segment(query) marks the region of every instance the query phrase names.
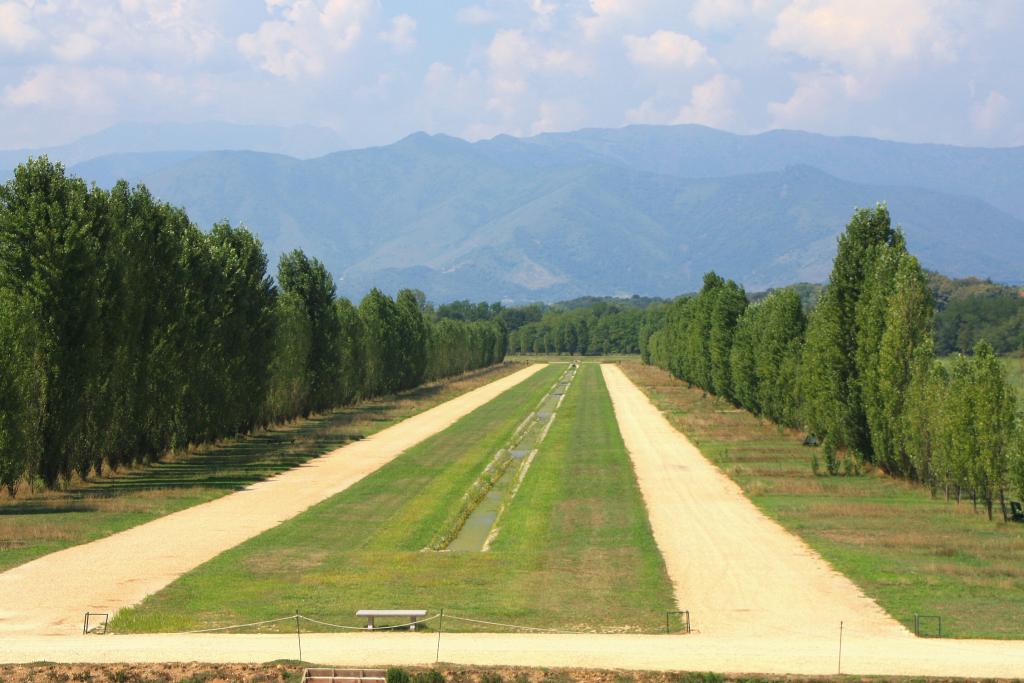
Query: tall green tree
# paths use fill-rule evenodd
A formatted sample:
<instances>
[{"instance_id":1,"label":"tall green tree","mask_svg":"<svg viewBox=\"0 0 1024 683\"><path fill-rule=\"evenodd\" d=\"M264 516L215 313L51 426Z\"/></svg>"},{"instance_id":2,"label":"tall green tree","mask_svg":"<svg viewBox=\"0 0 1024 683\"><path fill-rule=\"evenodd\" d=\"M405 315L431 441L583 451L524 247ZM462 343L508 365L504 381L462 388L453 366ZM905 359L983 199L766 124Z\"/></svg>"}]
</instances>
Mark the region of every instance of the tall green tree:
<instances>
[{"instance_id":1,"label":"tall green tree","mask_svg":"<svg viewBox=\"0 0 1024 683\"><path fill-rule=\"evenodd\" d=\"M884 329L878 344L877 368L868 372L876 381L870 394L865 394L866 408L875 459L888 471L907 477L916 476L913 460L907 449L904 436L907 432L907 396L913 377L915 355L918 347L932 348L931 337L933 302L922 270L914 257L902 251L898 257L896 270L892 279L891 292L885 314Z\"/></svg>"},{"instance_id":2,"label":"tall green tree","mask_svg":"<svg viewBox=\"0 0 1024 683\"><path fill-rule=\"evenodd\" d=\"M79 179L67 177L62 166L43 158L33 159L16 169L13 179L0 188L0 286L13 306L27 314L22 320L31 322L33 375L39 377L39 400L32 405L38 411L31 421L39 437L31 441L38 444L38 472L48 486L63 478L68 479L79 463L92 458L88 411L81 397L87 393L100 361L102 329L98 314L100 259L110 239L105 197L100 190L91 190Z\"/></svg>"},{"instance_id":3,"label":"tall green tree","mask_svg":"<svg viewBox=\"0 0 1024 683\"><path fill-rule=\"evenodd\" d=\"M774 291L759 306L761 313L757 320L761 329L756 335L757 342L753 349L756 380L756 403L764 415L781 424L795 427L797 420L796 390L797 374L806 324L806 320L799 295L792 289Z\"/></svg>"},{"instance_id":4,"label":"tall green tree","mask_svg":"<svg viewBox=\"0 0 1024 683\"><path fill-rule=\"evenodd\" d=\"M409 289L404 289L399 291L395 302L399 317L397 324L401 339L402 355L397 382L397 388L405 389L415 387L422 383L427 369L429 335L430 335L429 324L424 316L423 305L424 296Z\"/></svg>"},{"instance_id":5,"label":"tall green tree","mask_svg":"<svg viewBox=\"0 0 1024 683\"><path fill-rule=\"evenodd\" d=\"M714 294L711 309L711 321L708 339L708 351L711 374L711 383L710 390L730 401L734 401L735 397L732 390L730 360L733 338L738 318L747 307L747 300L743 289L731 280L727 280Z\"/></svg>"},{"instance_id":6,"label":"tall green tree","mask_svg":"<svg viewBox=\"0 0 1024 683\"><path fill-rule=\"evenodd\" d=\"M303 300L294 292L284 292L277 297L273 314L272 353L268 371L268 380L262 415L264 423L293 419L305 413L309 404L311 384L309 356L312 342L312 328Z\"/></svg>"},{"instance_id":7,"label":"tall green tree","mask_svg":"<svg viewBox=\"0 0 1024 683\"><path fill-rule=\"evenodd\" d=\"M915 477L921 481L928 483L934 491L941 478L942 463L938 462L937 453L942 453L944 402L947 380L944 370L934 357L934 348L931 340L927 338L914 349L910 367L910 380L906 390L901 437L903 447Z\"/></svg>"},{"instance_id":8,"label":"tall green tree","mask_svg":"<svg viewBox=\"0 0 1024 683\"><path fill-rule=\"evenodd\" d=\"M273 352L274 305L277 292L267 270L268 262L260 241L248 230L225 223L214 224L208 237L209 249L212 258L216 288L220 293L221 304L212 317L213 346L217 349L223 377L219 414L223 433L230 434L252 430L261 414L269 380L268 372Z\"/></svg>"},{"instance_id":9,"label":"tall green tree","mask_svg":"<svg viewBox=\"0 0 1024 683\"><path fill-rule=\"evenodd\" d=\"M340 326L341 336L339 347L340 357L338 361L341 373L341 391L337 401L341 404L350 404L367 393L364 369L365 357L365 348L363 324L358 311L348 299L341 297L335 302L336 314Z\"/></svg>"},{"instance_id":10,"label":"tall green tree","mask_svg":"<svg viewBox=\"0 0 1024 683\"><path fill-rule=\"evenodd\" d=\"M397 391L401 386L404 359L403 340L399 333L402 317L399 309L393 300L375 287L362 300L359 307L359 312L364 334L364 350L366 387L370 395L382 395Z\"/></svg>"},{"instance_id":11,"label":"tall green tree","mask_svg":"<svg viewBox=\"0 0 1024 683\"><path fill-rule=\"evenodd\" d=\"M971 460L970 473L971 484L986 506L988 518L992 520L994 500L998 500L1002 503L1016 449L1020 443L1016 431L1018 427L1017 398L1006 377L1005 370L986 340L977 344L972 360L971 402L973 409L973 431L975 455Z\"/></svg>"},{"instance_id":12,"label":"tall green tree","mask_svg":"<svg viewBox=\"0 0 1024 683\"><path fill-rule=\"evenodd\" d=\"M813 396L814 405L806 413L812 421L810 427L837 445L848 446L864 457L871 457L870 435L860 390L860 377L857 365L858 305L879 245L892 245L901 239L893 228L887 207L881 204L872 209L858 209L840 238L828 285L811 320L804 356L803 397Z\"/></svg>"},{"instance_id":13,"label":"tall green tree","mask_svg":"<svg viewBox=\"0 0 1024 683\"><path fill-rule=\"evenodd\" d=\"M763 331L762 314L764 310L763 304L756 304L747 308L737 321L730 357L731 384L733 396L738 404L756 414L760 414L762 409L759 397L759 378L757 372L757 350L760 343L760 336Z\"/></svg>"},{"instance_id":14,"label":"tall green tree","mask_svg":"<svg viewBox=\"0 0 1024 683\"><path fill-rule=\"evenodd\" d=\"M340 326L334 305L336 294L336 287L331 275L319 260L307 257L300 249L281 256L278 272L278 283L283 291L296 293L303 300L310 322L312 334L309 357L311 386L309 410L323 410L333 405L336 397L339 393L340 371L339 365L341 355L338 347L341 334Z\"/></svg>"}]
</instances>

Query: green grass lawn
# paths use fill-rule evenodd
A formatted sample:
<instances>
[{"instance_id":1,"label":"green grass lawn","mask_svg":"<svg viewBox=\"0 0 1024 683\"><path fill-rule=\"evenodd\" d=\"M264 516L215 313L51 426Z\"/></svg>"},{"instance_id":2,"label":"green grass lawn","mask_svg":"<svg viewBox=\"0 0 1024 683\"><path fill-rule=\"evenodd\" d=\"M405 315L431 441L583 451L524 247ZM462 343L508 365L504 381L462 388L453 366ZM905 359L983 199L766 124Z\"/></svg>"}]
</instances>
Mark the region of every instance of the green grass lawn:
<instances>
[{"instance_id":1,"label":"green grass lawn","mask_svg":"<svg viewBox=\"0 0 1024 683\"><path fill-rule=\"evenodd\" d=\"M32 493L25 486L14 499L0 493L0 571L63 548L91 541L226 494L300 464L351 441L363 437L522 367L512 363L395 395L370 401L214 445L207 445L190 452L87 481L75 481L64 491Z\"/></svg>"},{"instance_id":2,"label":"green grass lawn","mask_svg":"<svg viewBox=\"0 0 1024 683\"><path fill-rule=\"evenodd\" d=\"M670 583L650 531L647 516L598 366L586 365L574 382L517 495L502 520L500 533L489 552L432 552L423 550L479 473L565 370L562 364L544 370L398 458L354 486L285 523L215 558L133 609L121 611L111 626L117 632L172 631L257 621L299 612L325 621L355 626L364 625L353 613L360 608L420 608L493 621L554 628L656 631L664 627L664 613L674 605ZM446 619L445 630L473 630L473 625Z\"/></svg>"},{"instance_id":3,"label":"green grass lawn","mask_svg":"<svg viewBox=\"0 0 1024 683\"><path fill-rule=\"evenodd\" d=\"M979 638L1024 638L1024 525L989 521L980 509L975 514L969 501L959 505L931 497L929 489L874 472L858 477L814 476L810 464L812 449L801 446L801 434L781 430L683 383L656 367L623 363L623 369L698 447L741 486L759 508L805 541L898 620L911 628L914 613L942 616L943 635Z\"/></svg>"}]
</instances>

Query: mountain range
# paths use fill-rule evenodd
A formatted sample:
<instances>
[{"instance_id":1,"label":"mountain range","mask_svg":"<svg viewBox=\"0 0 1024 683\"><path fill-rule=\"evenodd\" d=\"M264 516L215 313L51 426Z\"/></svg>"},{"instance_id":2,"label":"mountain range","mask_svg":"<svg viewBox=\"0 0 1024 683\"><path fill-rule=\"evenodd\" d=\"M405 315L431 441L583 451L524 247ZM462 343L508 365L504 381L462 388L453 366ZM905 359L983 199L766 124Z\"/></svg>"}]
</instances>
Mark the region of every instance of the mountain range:
<instances>
[{"instance_id":1,"label":"mountain range","mask_svg":"<svg viewBox=\"0 0 1024 683\"><path fill-rule=\"evenodd\" d=\"M503 136L473 143L442 135L415 134L391 145L338 152L307 159L265 152L166 149L104 155L72 165L72 172L108 187L117 177L144 183L161 199L184 207L202 227L222 219L245 223L261 237L272 257L297 246L324 261L337 277L341 293L358 299L373 285L388 291L416 286L437 302L461 298L514 301L557 300L586 295L672 295L698 288L704 271L713 269L753 290L827 278L838 237L854 209L885 200L923 266L953 276L972 275L1019 283L1024 275L1024 148L991 149L897 143L866 138L838 138L794 131L738 135L694 125L593 129L523 138Z\"/></svg>"},{"instance_id":2,"label":"mountain range","mask_svg":"<svg viewBox=\"0 0 1024 683\"><path fill-rule=\"evenodd\" d=\"M199 152L215 150L242 150L284 154L302 158L319 156L347 147L342 137L330 129L311 126L294 126L288 127L236 124L215 121L188 123L154 123L128 122L115 125L67 144L42 148L0 150L0 177L7 177L13 168L31 156L47 155L50 159L71 165L99 157L115 154L138 153L143 157L155 152L158 159L168 158L166 153L175 153L173 158L185 158Z\"/></svg>"}]
</instances>

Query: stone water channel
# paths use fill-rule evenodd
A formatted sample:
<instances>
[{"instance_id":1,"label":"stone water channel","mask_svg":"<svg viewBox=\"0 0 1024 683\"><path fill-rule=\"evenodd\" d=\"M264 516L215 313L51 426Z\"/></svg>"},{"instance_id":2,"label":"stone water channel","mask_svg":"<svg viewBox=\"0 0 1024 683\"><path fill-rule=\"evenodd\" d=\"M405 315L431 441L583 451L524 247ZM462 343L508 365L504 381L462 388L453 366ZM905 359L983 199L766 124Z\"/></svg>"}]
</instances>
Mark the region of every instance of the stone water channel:
<instances>
[{"instance_id":1,"label":"stone water channel","mask_svg":"<svg viewBox=\"0 0 1024 683\"><path fill-rule=\"evenodd\" d=\"M437 549L458 552L475 552L486 551L496 535L498 521L505 508L510 504L526 474L539 446L545 437L577 370L577 364L572 364L530 415L516 431L508 447L498 452L475 486L490 486L482 497L467 501L471 508L467 516L459 515L465 520L447 545Z\"/></svg>"}]
</instances>

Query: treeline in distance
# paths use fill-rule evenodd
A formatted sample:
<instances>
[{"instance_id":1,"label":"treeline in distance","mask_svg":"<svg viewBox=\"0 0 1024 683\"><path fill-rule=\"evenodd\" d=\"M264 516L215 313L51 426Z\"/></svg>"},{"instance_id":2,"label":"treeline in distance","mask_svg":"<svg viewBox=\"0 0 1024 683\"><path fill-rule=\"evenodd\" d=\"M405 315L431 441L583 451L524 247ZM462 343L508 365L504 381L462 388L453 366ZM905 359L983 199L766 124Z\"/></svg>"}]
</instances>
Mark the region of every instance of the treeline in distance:
<instances>
[{"instance_id":1,"label":"treeline in distance","mask_svg":"<svg viewBox=\"0 0 1024 683\"><path fill-rule=\"evenodd\" d=\"M660 324L643 329L641 343L644 360L668 369L673 375L781 425L808 429L822 440L825 468L832 474L858 470L862 463L871 463L894 475L925 482L934 490L963 491L984 504L991 519L994 502L1004 503L1004 491L1010 487L1024 494L1024 438L1015 393L989 343L979 342L970 356L958 356L945 364L935 358L933 298L917 259L907 252L902 232L892 227L887 207L881 205L872 210L857 210L840 239L829 282L811 313L806 317L797 293L780 289L752 306L741 287L710 272L699 294L674 300Z\"/></svg>"},{"instance_id":2,"label":"treeline in distance","mask_svg":"<svg viewBox=\"0 0 1024 683\"><path fill-rule=\"evenodd\" d=\"M934 273L929 273L929 286L936 300L935 333L936 353L941 356L958 352L967 353L981 340L987 340L997 354L1009 354L1024 350L1024 292L1018 287L996 284L989 281L972 278L953 280Z\"/></svg>"},{"instance_id":3,"label":"treeline in distance","mask_svg":"<svg viewBox=\"0 0 1024 683\"><path fill-rule=\"evenodd\" d=\"M160 457L169 450L250 431L255 428L391 392L502 361L506 351L506 331L501 320L469 322L436 318L419 293L404 289L393 299L373 289L357 307L337 295L332 277L320 262L297 250L282 257L275 284L261 243L248 230L221 222L206 234L191 223L184 211L154 199L146 189L120 182L108 192L65 174L63 167L40 157L21 166L0 190L0 443L0 482L12 495L26 478L52 487L71 477Z\"/></svg>"}]
</instances>

